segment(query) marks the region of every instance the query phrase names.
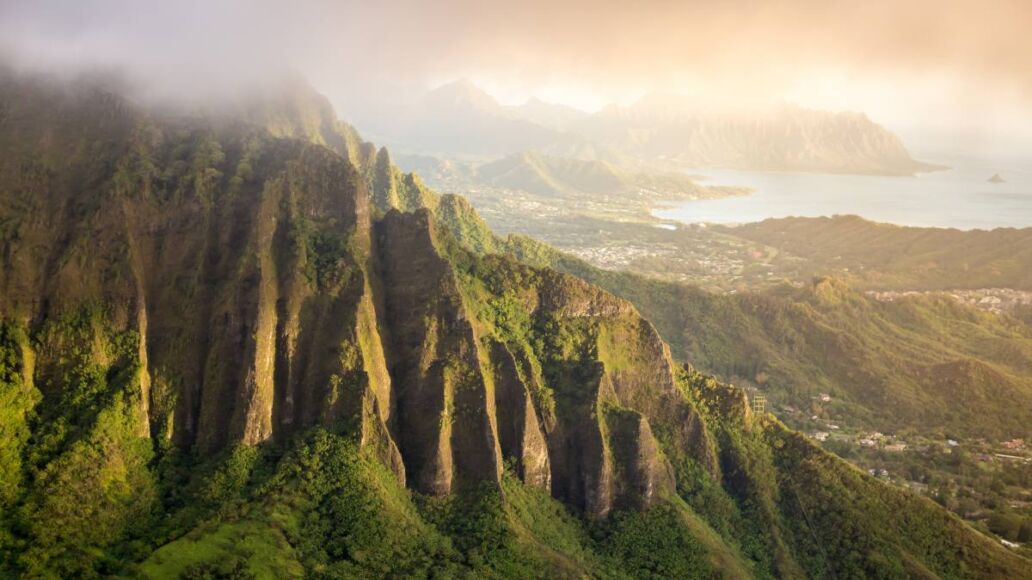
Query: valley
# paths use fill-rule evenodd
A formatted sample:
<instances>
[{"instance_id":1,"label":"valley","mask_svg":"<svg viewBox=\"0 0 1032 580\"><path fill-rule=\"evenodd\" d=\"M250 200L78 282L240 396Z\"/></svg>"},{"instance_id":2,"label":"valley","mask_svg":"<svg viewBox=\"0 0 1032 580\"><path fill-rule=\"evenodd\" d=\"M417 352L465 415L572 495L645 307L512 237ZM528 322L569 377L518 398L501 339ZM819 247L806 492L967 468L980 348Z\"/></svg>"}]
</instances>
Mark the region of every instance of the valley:
<instances>
[{"instance_id":1,"label":"valley","mask_svg":"<svg viewBox=\"0 0 1032 580\"><path fill-rule=\"evenodd\" d=\"M872 301L834 281L803 287L764 307L774 318L756 317L755 300L593 266L525 235L498 236L464 197L435 192L336 119L322 97L295 87L273 107L258 102L211 117L168 114L140 107L94 82L68 86L47 79L8 77L0 86L5 117L0 125L0 215L5 215L0 336L0 444L0 550L3 572L17 575L187 577L236 576L425 576L774 577L904 575L931 569L941 576L1021 577L1027 569L1026 551L979 532L937 505L852 467L754 404L761 386L773 405L793 404L820 388L847 402L841 409L875 426L920 409L898 404L881 413L862 394L864 382L837 382L850 360L825 366L823 344L842 345L845 334L806 344L775 339L792 327L801 335L844 320L890 318L864 331L895 347L909 324L929 324L936 340L952 335L921 313L947 313L967 330L919 362L936 368L956 350L979 354L981 331L1016 348L997 361L1018 369L1029 362L1020 327L975 324L969 313L944 304ZM998 420L970 426L971 435L1010 432L1025 411L1025 399L1001 406L988 397L968 413L992 409ZM923 382L903 382L882 394L944 410ZM1009 390L1023 397L1022 379L1007 372ZM645 221L634 227L675 234ZM979 363L959 370L985 376Z\"/></svg>"},{"instance_id":2,"label":"valley","mask_svg":"<svg viewBox=\"0 0 1032 580\"><path fill-rule=\"evenodd\" d=\"M1032 79L1032 3L762 1L604 2L584 0L339 2L206 0L202 2L0 2L0 580L105 579L180 580L353 579L472 580L1032 580Z\"/></svg>"},{"instance_id":3,"label":"valley","mask_svg":"<svg viewBox=\"0 0 1032 580\"><path fill-rule=\"evenodd\" d=\"M1003 445L1032 438L1026 419L1032 412L1032 325L1032 298L1025 277L1032 269L1032 230L962 231L891 226L852 217L771 220L737 227L672 222L653 217L648 205L633 199L554 192L546 197L519 190L440 181L432 171L427 179L433 186L466 194L493 230L501 234L524 235L547 242L570 257L548 256L540 262L591 280L636 304L684 360L769 400L772 413L816 442L883 480L926 496L1008 543L1028 543L1023 527L1032 526L1032 464L1023 450L1013 454ZM801 316L798 309L809 302L817 309ZM829 276L836 280L816 285L814 280ZM862 389L843 397L843 389ZM960 405L968 412L945 410Z\"/></svg>"}]
</instances>

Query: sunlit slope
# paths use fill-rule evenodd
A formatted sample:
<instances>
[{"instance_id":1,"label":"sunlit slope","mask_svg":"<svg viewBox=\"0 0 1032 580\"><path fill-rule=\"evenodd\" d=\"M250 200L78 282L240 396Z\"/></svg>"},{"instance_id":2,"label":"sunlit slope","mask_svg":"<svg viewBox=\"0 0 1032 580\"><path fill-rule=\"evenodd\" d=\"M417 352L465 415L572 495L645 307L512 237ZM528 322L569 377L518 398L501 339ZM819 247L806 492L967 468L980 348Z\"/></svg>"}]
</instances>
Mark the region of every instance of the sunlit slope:
<instances>
[{"instance_id":1,"label":"sunlit slope","mask_svg":"<svg viewBox=\"0 0 1032 580\"><path fill-rule=\"evenodd\" d=\"M378 577L386 574L465 577L731 577L896 576L920 571L944 577L1023 577L1029 562L978 534L937 507L877 482L801 439L770 416L753 414L743 392L677 363L657 330L630 302L575 276L520 261L538 262L552 250L522 239L497 240L462 198L436 195L363 142L333 137L348 133L323 115L262 114L181 115L152 112L102 86L5 79L0 144L0 214L4 219L0 311L0 417L4 417L0 498L0 569L4 575L79 577L111 576ZM308 130L290 122L272 129L262 119L306 119Z\"/></svg>"}]
</instances>

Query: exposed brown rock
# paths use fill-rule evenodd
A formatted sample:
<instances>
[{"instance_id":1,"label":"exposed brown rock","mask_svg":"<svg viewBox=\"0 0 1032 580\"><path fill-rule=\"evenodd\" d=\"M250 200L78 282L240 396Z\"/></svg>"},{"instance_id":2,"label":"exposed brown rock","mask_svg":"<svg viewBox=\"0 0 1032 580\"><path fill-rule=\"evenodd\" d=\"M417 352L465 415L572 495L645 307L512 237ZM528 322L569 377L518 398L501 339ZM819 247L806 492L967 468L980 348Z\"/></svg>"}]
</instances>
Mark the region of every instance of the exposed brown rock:
<instances>
[{"instance_id":1,"label":"exposed brown rock","mask_svg":"<svg viewBox=\"0 0 1032 580\"><path fill-rule=\"evenodd\" d=\"M643 509L674 493L675 486L673 470L662 454L652 432L648 420L638 412L624 409L609 408L604 411L608 434L608 441L614 457L614 464L620 467L615 483L614 504L618 507L633 509Z\"/></svg>"},{"instance_id":2,"label":"exposed brown rock","mask_svg":"<svg viewBox=\"0 0 1032 580\"><path fill-rule=\"evenodd\" d=\"M514 355L501 343L496 341L491 344L491 356L495 380L495 398L498 417L497 422L500 446L504 458L514 460L517 475L527 484L550 489L551 477L547 444L527 384L521 376Z\"/></svg>"},{"instance_id":3,"label":"exposed brown rock","mask_svg":"<svg viewBox=\"0 0 1032 580\"><path fill-rule=\"evenodd\" d=\"M251 125L150 117L105 94L74 98L57 93L32 101L21 99L7 112L14 129L1 133L0 148L35 152L30 159L0 158L8 188L0 193L0 210L19 219L2 252L0 315L30 322L55 319L86 304L104 304L105 325L139 333L139 435L170 437L177 445L210 454L230 445L284 439L318 424L351 433L415 490L441 496L484 481L499 483L504 460L511 460L517 476L597 518L616 508L649 506L670 488L670 465L659 445L711 465L704 427L674 384L669 354L653 328L629 304L579 280L550 271L533 270L502 257L480 258L461 249L463 244L484 251L489 240L439 232L429 211L390 212L374 225L364 171L373 171L371 151L327 130L320 107L274 116L268 111L250 111L275 131ZM527 339L501 335L484 316L493 292L515 295L527 317L553 319L577 336L576 352L553 353L548 377ZM438 199L413 176L399 176L381 151L380 168L390 187L380 192L388 205L419 206ZM484 259L484 267L498 269L497 289L477 291L470 265ZM51 120L70 117L105 120L71 129ZM272 135L308 135L317 145ZM59 172L47 161L56 155L67 165ZM677 427L652 434L657 420ZM106 353L99 328L96 356ZM43 359L40 376L56 361ZM451 199L455 211L473 210Z\"/></svg>"},{"instance_id":4,"label":"exposed brown rock","mask_svg":"<svg viewBox=\"0 0 1032 580\"><path fill-rule=\"evenodd\" d=\"M493 397L482 367L479 340L465 310L451 266L438 252L430 215L426 210L413 214L404 214L392 209L379 226L377 243L380 250L388 319L393 339L391 374L398 387L398 435L408 474L415 488L426 493L447 494L458 484L489 480L500 481L501 461L493 412Z\"/></svg>"}]
</instances>

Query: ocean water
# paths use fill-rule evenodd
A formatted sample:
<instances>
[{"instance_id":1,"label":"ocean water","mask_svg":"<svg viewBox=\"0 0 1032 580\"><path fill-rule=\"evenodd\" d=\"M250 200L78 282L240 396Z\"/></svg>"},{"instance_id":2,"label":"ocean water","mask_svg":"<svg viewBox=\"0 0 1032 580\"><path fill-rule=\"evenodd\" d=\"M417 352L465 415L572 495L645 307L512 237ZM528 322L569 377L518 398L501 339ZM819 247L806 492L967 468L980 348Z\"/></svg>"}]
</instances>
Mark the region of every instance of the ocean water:
<instances>
[{"instance_id":1,"label":"ocean water","mask_svg":"<svg viewBox=\"0 0 1032 580\"><path fill-rule=\"evenodd\" d=\"M707 223L738 224L791 216L811 217L852 214L874 221L902 225L966 229L990 229L1000 227L1032 227L1032 159L989 160L965 157L922 160L951 167L947 170L924 173L911 177L759 172L720 170L691 170L692 175L705 175L704 184L742 186L754 189L752 195L723 199L674 202L653 212L657 217L687 223ZM988 179L998 173L1007 183L989 183Z\"/></svg>"}]
</instances>

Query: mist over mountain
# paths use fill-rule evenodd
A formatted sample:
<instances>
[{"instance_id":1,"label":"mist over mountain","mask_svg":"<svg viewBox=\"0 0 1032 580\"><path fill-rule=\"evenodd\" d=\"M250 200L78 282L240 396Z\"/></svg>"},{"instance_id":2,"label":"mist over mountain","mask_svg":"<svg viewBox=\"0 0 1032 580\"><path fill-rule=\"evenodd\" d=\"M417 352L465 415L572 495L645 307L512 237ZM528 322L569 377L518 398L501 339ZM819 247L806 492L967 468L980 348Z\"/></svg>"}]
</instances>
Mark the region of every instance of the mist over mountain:
<instances>
[{"instance_id":1,"label":"mist over mountain","mask_svg":"<svg viewBox=\"0 0 1032 580\"><path fill-rule=\"evenodd\" d=\"M816 447L768 414L752 408L745 393L675 361L657 331L631 304L574 276L528 264L517 257L550 249L529 239L495 237L465 199L432 191L334 117L323 98L296 85L265 99L189 112L152 109L96 82L68 85L45 78L0 76L0 418L0 572L9 575L187 577L251 576L640 577L968 576L1027 577L1027 561L926 500L886 485Z\"/></svg>"},{"instance_id":2,"label":"mist over mountain","mask_svg":"<svg viewBox=\"0 0 1032 580\"><path fill-rule=\"evenodd\" d=\"M937 168L913 159L898 137L860 113L831 113L787 105L741 110L720 110L702 105L696 98L665 94L649 94L630 106L610 106L592 114L534 99L519 106L504 106L466 79L440 86L396 110L384 109L370 117L359 118L358 123L405 151L474 158L499 157L528 150L539 150L552 156L630 164L651 164L671 168L723 168L757 170L906 175Z\"/></svg>"},{"instance_id":3,"label":"mist over mountain","mask_svg":"<svg viewBox=\"0 0 1032 580\"><path fill-rule=\"evenodd\" d=\"M865 2L670 0L369 1L345 0L0 0L0 579L109 578L180 579L823 579L1032 580L1032 226L1032 42L1029 0ZM1009 227L970 231L873 223L872 218L904 224Z\"/></svg>"},{"instance_id":4,"label":"mist over mountain","mask_svg":"<svg viewBox=\"0 0 1032 580\"><path fill-rule=\"evenodd\" d=\"M570 106L543 101L533 96L521 105L506 107L506 111L514 117L526 120L557 131L566 131L579 122L584 120L590 114Z\"/></svg>"},{"instance_id":5,"label":"mist over mountain","mask_svg":"<svg viewBox=\"0 0 1032 580\"><path fill-rule=\"evenodd\" d=\"M360 118L358 122L384 139L386 145L399 145L408 151L440 153L477 158L490 158L507 155L513 152L542 147L562 137L561 133L511 113L492 97L467 81L458 81L438 88L423 95L408 103L377 112L374 118Z\"/></svg>"}]
</instances>

